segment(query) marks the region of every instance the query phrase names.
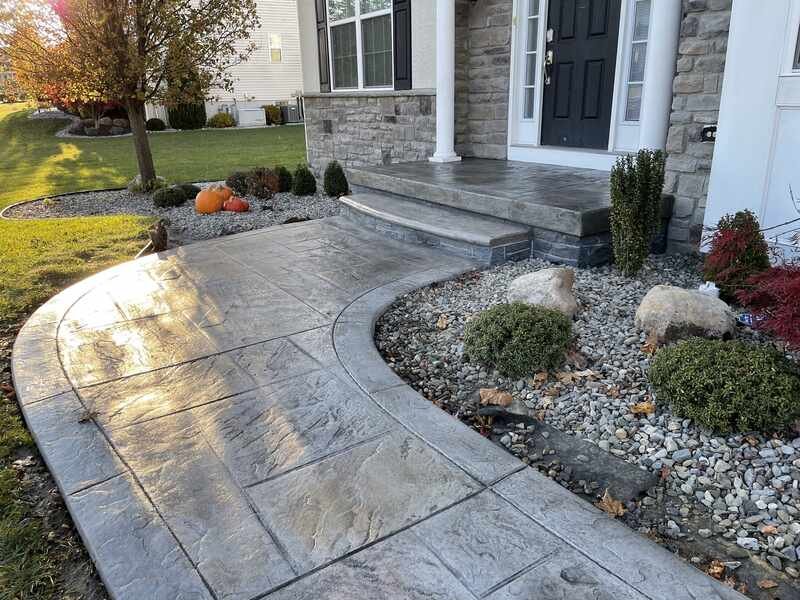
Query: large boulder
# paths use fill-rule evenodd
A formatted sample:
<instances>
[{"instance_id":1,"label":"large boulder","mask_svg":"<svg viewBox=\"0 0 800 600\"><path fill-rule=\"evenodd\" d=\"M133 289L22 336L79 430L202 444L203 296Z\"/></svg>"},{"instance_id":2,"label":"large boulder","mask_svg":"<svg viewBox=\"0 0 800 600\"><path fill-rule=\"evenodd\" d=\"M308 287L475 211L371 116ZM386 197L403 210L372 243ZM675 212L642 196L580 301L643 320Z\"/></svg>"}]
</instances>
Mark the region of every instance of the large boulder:
<instances>
[{"instance_id":1,"label":"large boulder","mask_svg":"<svg viewBox=\"0 0 800 600\"><path fill-rule=\"evenodd\" d=\"M129 128L130 124L127 118L117 118L113 119L112 123L114 127L116 127L120 128L124 130Z\"/></svg>"},{"instance_id":2,"label":"large boulder","mask_svg":"<svg viewBox=\"0 0 800 600\"><path fill-rule=\"evenodd\" d=\"M635 324L660 343L669 342L688 337L696 336L714 338L729 338L733 333L736 326L735 316L727 304L719 298L693 290L688 290L674 286L658 285L651 289L642 301L635 315Z\"/></svg>"},{"instance_id":3,"label":"large boulder","mask_svg":"<svg viewBox=\"0 0 800 600\"><path fill-rule=\"evenodd\" d=\"M507 298L509 302L519 302L541 306L559 311L571 318L578 312L578 305L572 290L575 278L574 270L566 268L549 268L524 275L513 280L508 287Z\"/></svg>"}]
</instances>

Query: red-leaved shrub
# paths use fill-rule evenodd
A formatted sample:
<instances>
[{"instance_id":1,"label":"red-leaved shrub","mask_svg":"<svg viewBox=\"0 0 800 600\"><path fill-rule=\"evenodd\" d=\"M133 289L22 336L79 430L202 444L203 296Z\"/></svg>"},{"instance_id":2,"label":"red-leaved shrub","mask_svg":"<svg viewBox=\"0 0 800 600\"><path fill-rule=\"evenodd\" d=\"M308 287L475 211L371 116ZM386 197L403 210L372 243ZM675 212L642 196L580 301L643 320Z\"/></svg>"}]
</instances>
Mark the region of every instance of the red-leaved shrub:
<instances>
[{"instance_id":1,"label":"red-leaved shrub","mask_svg":"<svg viewBox=\"0 0 800 600\"><path fill-rule=\"evenodd\" d=\"M737 299L756 316L756 326L785 341L791 348L800 349L800 264L791 264L772 268L749 278L747 282L748 289L743 289L737 293Z\"/></svg>"},{"instance_id":2,"label":"red-leaved shrub","mask_svg":"<svg viewBox=\"0 0 800 600\"><path fill-rule=\"evenodd\" d=\"M710 241L710 250L705 260L704 273L706 281L714 281L720 289L722 297L729 301L734 299L736 292L744 288L747 280L751 277L770 268L769 249L756 217L752 212L746 210L722 217Z\"/></svg>"}]
</instances>

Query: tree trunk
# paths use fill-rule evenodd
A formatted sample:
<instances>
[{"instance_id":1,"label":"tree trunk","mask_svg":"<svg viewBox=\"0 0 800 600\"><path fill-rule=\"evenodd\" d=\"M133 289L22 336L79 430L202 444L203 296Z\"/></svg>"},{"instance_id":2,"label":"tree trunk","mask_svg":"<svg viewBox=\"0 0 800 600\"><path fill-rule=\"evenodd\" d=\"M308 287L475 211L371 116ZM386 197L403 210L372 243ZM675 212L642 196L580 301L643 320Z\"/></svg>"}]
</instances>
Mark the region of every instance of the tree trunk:
<instances>
[{"instance_id":1,"label":"tree trunk","mask_svg":"<svg viewBox=\"0 0 800 600\"><path fill-rule=\"evenodd\" d=\"M150 190L156 179L156 174L145 123L145 111L143 102L133 101L127 102L127 108L140 175L143 190Z\"/></svg>"}]
</instances>

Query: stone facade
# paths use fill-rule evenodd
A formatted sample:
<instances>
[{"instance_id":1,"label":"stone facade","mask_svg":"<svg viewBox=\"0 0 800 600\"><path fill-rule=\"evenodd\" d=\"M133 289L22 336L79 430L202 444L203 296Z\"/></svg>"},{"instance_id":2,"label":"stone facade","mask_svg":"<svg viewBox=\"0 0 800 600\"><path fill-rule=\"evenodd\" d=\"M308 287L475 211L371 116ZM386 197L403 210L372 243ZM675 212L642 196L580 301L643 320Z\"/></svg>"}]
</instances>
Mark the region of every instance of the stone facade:
<instances>
[{"instance_id":1,"label":"stone facade","mask_svg":"<svg viewBox=\"0 0 800 600\"><path fill-rule=\"evenodd\" d=\"M667 172L665 192L674 194L675 200L669 235L669 248L674 251L695 251L702 235L703 220L714 145L700 141L703 126L716 124L718 119L730 21L732 0L683 0L684 9L676 77L673 84L674 97L667 146Z\"/></svg>"},{"instance_id":2,"label":"stone facade","mask_svg":"<svg viewBox=\"0 0 800 600\"><path fill-rule=\"evenodd\" d=\"M384 92L373 94L314 94L305 96L305 115L309 162L312 169L319 174L331 160L337 160L346 166L364 166L423 160L433 154L435 145L435 95L431 92Z\"/></svg>"}]
</instances>

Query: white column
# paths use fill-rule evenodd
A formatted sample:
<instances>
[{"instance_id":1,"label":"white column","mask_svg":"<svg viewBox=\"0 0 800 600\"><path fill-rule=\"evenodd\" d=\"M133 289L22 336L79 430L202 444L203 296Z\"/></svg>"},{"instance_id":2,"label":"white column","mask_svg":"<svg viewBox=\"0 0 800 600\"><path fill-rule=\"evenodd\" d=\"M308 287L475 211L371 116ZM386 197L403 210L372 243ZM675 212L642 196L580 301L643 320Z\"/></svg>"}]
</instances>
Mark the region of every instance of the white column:
<instances>
[{"instance_id":1,"label":"white column","mask_svg":"<svg viewBox=\"0 0 800 600\"><path fill-rule=\"evenodd\" d=\"M455 134L455 0L436 0L436 73L437 77L436 114L436 147L435 154L429 159L433 162L455 162L462 159L455 154L454 146Z\"/></svg>"},{"instance_id":2,"label":"white column","mask_svg":"<svg viewBox=\"0 0 800 600\"><path fill-rule=\"evenodd\" d=\"M682 13L681 0L654 0L651 4L651 12L640 125L640 148L659 149L663 150L666 145L673 95L673 82L675 74Z\"/></svg>"}]
</instances>

